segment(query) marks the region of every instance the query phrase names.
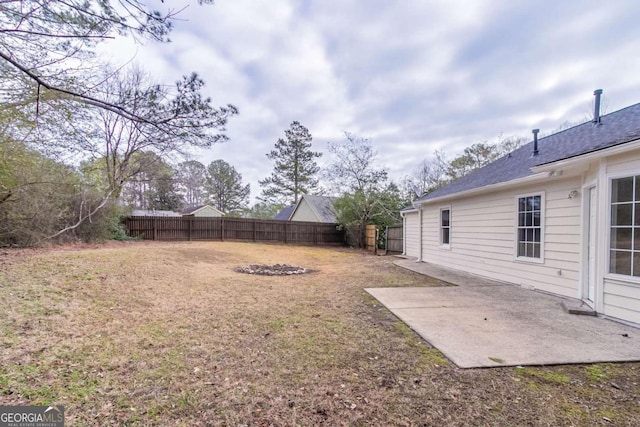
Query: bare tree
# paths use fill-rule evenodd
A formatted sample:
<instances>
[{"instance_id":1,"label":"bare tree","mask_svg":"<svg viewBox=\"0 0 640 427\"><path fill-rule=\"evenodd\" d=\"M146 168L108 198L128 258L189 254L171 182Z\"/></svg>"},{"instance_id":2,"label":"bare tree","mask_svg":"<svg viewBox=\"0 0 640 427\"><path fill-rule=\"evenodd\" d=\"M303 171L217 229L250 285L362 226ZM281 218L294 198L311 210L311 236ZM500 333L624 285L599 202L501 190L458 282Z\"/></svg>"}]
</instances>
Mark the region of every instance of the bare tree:
<instances>
[{"instance_id":1,"label":"bare tree","mask_svg":"<svg viewBox=\"0 0 640 427\"><path fill-rule=\"evenodd\" d=\"M495 143L484 142L477 143L465 148L462 153L450 160L443 150L435 150L431 158L423 160L413 171L407 180L413 184L421 194L432 192L457 179L487 165L497 159L512 152L520 147L527 141L523 138L514 136L507 137L500 135Z\"/></svg>"},{"instance_id":2,"label":"bare tree","mask_svg":"<svg viewBox=\"0 0 640 427\"><path fill-rule=\"evenodd\" d=\"M333 187L340 192L351 192L362 191L366 192L387 179L387 171L382 168L377 168L375 162L377 154L373 148L371 140L359 137L345 131L345 140L341 143L329 143L329 150L335 160L324 171L325 178L333 183Z\"/></svg>"},{"instance_id":3,"label":"bare tree","mask_svg":"<svg viewBox=\"0 0 640 427\"><path fill-rule=\"evenodd\" d=\"M182 195L184 203L188 206L195 206L203 204L205 200L205 188L206 176L205 178L206 169L204 165L198 161L194 160L189 160L178 164L177 167L177 174L178 186Z\"/></svg>"},{"instance_id":4,"label":"bare tree","mask_svg":"<svg viewBox=\"0 0 640 427\"><path fill-rule=\"evenodd\" d=\"M87 77L96 73L88 73L85 67L94 67L96 63L92 61L95 46L102 41L119 36L149 37L161 42L168 41L173 22L180 11L169 7L164 11L150 10L142 0L68 0L62 1L40 0L2 0L0 4L0 71L1 77L0 96L6 107L18 108L36 104L35 116L41 115L41 103L53 102L58 107L61 100L68 100L87 104L119 114L129 119L143 122L156 121L152 118L138 115L135 111L95 94L93 90L96 82ZM197 3L212 3L212 0L201 0Z\"/></svg>"},{"instance_id":5,"label":"bare tree","mask_svg":"<svg viewBox=\"0 0 640 427\"><path fill-rule=\"evenodd\" d=\"M432 158L423 160L413 171L413 172L409 179L416 187L421 195L435 190L441 187L448 182L447 172L449 163L446 158L446 154L441 150L435 150Z\"/></svg>"},{"instance_id":6,"label":"bare tree","mask_svg":"<svg viewBox=\"0 0 640 427\"><path fill-rule=\"evenodd\" d=\"M136 121L106 109L96 111L102 125L82 140L76 142L84 152L92 157L91 165L97 168L105 183L101 202L94 209L79 216L77 222L61 231L68 231L79 226L98 211L120 197L124 184L151 166L147 161L185 152L190 146L207 147L227 139L224 131L228 117L238 113L234 106L214 108L209 98L203 98L200 92L204 82L193 74L177 82L173 92L169 87L149 83L147 76L138 69L116 72L105 81L104 90L110 101L126 107L140 117L154 117L153 121ZM142 157L142 152L156 155Z\"/></svg>"},{"instance_id":7,"label":"bare tree","mask_svg":"<svg viewBox=\"0 0 640 427\"><path fill-rule=\"evenodd\" d=\"M214 108L210 99L201 97L200 91L205 83L194 74L177 82L173 92L166 86L150 84L148 76L137 68L130 71L120 71L105 81L105 92L111 102L124 106L139 117L149 117L149 121L135 121L109 110L99 110L98 114L101 121L100 133L96 137L83 141L83 148L95 158L102 160L109 191L116 199L119 195L123 184L142 170L142 164L135 162L135 155L144 151L164 156L185 152L189 147L209 147L213 144L227 140L224 130L228 117L238 113L234 106Z\"/></svg>"},{"instance_id":8,"label":"bare tree","mask_svg":"<svg viewBox=\"0 0 640 427\"><path fill-rule=\"evenodd\" d=\"M182 206L182 199L178 187L177 171L159 155L152 152L139 152L131 158L134 165L132 169L139 170L137 174L129 179L123 186L121 197L121 202L128 206L143 209L179 210Z\"/></svg>"},{"instance_id":9,"label":"bare tree","mask_svg":"<svg viewBox=\"0 0 640 427\"><path fill-rule=\"evenodd\" d=\"M353 243L359 246L364 246L363 232L367 224L375 224L380 227L396 223L399 219L399 211L403 206L404 201L396 184L388 181L387 171L376 164L377 153L373 149L371 141L345 132L345 141L339 144L329 143L329 150L333 157L332 162L325 171L325 176L333 182L333 186L341 195L335 203L339 223L344 227Z\"/></svg>"}]
</instances>

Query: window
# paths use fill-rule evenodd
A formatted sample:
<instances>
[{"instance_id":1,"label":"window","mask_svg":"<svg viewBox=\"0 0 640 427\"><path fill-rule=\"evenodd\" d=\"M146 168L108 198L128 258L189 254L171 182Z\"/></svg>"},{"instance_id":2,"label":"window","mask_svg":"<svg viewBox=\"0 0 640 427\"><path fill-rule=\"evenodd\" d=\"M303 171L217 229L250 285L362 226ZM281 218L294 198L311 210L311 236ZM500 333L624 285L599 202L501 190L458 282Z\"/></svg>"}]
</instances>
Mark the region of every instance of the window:
<instances>
[{"instance_id":1,"label":"window","mask_svg":"<svg viewBox=\"0 0 640 427\"><path fill-rule=\"evenodd\" d=\"M440 243L447 246L450 245L450 209L441 209L440 230Z\"/></svg>"},{"instance_id":2,"label":"window","mask_svg":"<svg viewBox=\"0 0 640 427\"><path fill-rule=\"evenodd\" d=\"M611 217L610 240L610 273L632 276L640 276L640 176L612 179L611 196Z\"/></svg>"},{"instance_id":3,"label":"window","mask_svg":"<svg viewBox=\"0 0 640 427\"><path fill-rule=\"evenodd\" d=\"M541 258L541 215L542 195L533 195L535 196L518 197L518 220L517 243L517 256L521 257L539 259Z\"/></svg>"}]
</instances>

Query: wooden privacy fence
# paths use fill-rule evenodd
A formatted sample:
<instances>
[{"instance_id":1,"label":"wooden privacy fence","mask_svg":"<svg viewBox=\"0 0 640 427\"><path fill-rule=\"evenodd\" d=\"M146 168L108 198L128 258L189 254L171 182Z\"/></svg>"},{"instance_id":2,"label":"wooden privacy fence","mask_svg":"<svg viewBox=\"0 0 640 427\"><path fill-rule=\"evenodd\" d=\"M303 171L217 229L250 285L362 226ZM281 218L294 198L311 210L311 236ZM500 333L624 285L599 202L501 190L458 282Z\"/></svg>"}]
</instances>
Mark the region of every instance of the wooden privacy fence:
<instances>
[{"instance_id":1,"label":"wooden privacy fence","mask_svg":"<svg viewBox=\"0 0 640 427\"><path fill-rule=\"evenodd\" d=\"M372 224L366 226L365 231L365 239L366 251L377 252L378 230L376 226Z\"/></svg>"},{"instance_id":2,"label":"wooden privacy fence","mask_svg":"<svg viewBox=\"0 0 640 427\"><path fill-rule=\"evenodd\" d=\"M385 239L387 252L396 252L403 253L403 225L399 224L401 225L389 226L386 229L386 234Z\"/></svg>"},{"instance_id":3,"label":"wooden privacy fence","mask_svg":"<svg viewBox=\"0 0 640 427\"><path fill-rule=\"evenodd\" d=\"M296 222L239 218L211 217L136 217L127 217L124 222L128 236L145 240L178 241L217 240L253 241L327 245L344 245L345 240L343 231L338 229L336 224L305 222Z\"/></svg>"}]
</instances>

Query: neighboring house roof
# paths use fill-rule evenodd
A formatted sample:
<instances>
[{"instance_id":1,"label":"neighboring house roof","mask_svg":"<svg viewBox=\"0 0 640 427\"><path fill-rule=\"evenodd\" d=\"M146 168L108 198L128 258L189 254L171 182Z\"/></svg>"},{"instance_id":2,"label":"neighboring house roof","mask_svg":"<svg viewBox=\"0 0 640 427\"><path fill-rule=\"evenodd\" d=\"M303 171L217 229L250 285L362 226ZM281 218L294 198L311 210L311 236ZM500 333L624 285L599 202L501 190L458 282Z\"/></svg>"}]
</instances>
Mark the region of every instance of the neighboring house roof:
<instances>
[{"instance_id":1,"label":"neighboring house roof","mask_svg":"<svg viewBox=\"0 0 640 427\"><path fill-rule=\"evenodd\" d=\"M302 195L289 218L293 217L297 209L304 200L316 216L319 222L328 223L336 223L337 221L334 204L337 198L328 196L308 195Z\"/></svg>"},{"instance_id":2,"label":"neighboring house roof","mask_svg":"<svg viewBox=\"0 0 640 427\"><path fill-rule=\"evenodd\" d=\"M533 141L509 154L481 168L476 170L441 188L416 199L414 203L419 203L446 196L495 184L502 183L533 175L531 168L542 165L579 156L635 140L640 138L640 103L600 117L601 121L597 124L591 121L562 131L538 140L538 155L533 156Z\"/></svg>"},{"instance_id":3,"label":"neighboring house roof","mask_svg":"<svg viewBox=\"0 0 640 427\"><path fill-rule=\"evenodd\" d=\"M209 205L197 205L199 206L195 206L183 209L181 213L183 215L190 215L194 214L203 209L208 208L212 209L217 212L218 212L222 215L224 215L225 214L213 206Z\"/></svg>"},{"instance_id":4,"label":"neighboring house roof","mask_svg":"<svg viewBox=\"0 0 640 427\"><path fill-rule=\"evenodd\" d=\"M165 210L145 210L137 209L132 211L131 216L145 216L168 217L178 217L182 215L176 212Z\"/></svg>"},{"instance_id":5,"label":"neighboring house roof","mask_svg":"<svg viewBox=\"0 0 640 427\"><path fill-rule=\"evenodd\" d=\"M296 206L297 205L291 205L283 208L272 218L275 220L289 220Z\"/></svg>"}]
</instances>

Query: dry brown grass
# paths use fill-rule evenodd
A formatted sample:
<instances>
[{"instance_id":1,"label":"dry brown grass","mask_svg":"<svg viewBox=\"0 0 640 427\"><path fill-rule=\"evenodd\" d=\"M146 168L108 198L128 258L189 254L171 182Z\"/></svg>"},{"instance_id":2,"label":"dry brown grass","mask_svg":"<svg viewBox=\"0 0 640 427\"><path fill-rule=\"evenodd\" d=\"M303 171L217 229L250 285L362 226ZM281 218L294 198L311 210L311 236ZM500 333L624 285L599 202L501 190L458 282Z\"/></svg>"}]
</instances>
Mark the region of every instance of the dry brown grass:
<instances>
[{"instance_id":1,"label":"dry brown grass","mask_svg":"<svg viewBox=\"0 0 640 427\"><path fill-rule=\"evenodd\" d=\"M166 244L133 243L77 250L55 250L21 253L5 251L0 263L0 283L2 367L0 374L0 404L37 404L60 403L66 405L67 425L176 425L180 426L235 425L269 426L310 425L637 425L640 418L640 364L612 364L542 368L461 370L452 365L364 292L363 287L392 286L433 286L438 282L394 267L390 257L377 257L347 250L260 244L207 242ZM316 271L302 276L271 277L237 274L233 268L247 263L300 265Z\"/></svg>"}]
</instances>

